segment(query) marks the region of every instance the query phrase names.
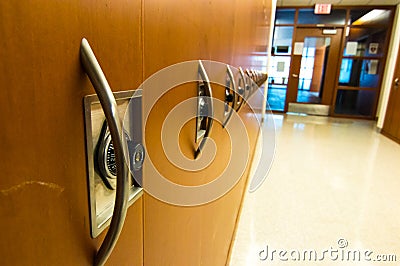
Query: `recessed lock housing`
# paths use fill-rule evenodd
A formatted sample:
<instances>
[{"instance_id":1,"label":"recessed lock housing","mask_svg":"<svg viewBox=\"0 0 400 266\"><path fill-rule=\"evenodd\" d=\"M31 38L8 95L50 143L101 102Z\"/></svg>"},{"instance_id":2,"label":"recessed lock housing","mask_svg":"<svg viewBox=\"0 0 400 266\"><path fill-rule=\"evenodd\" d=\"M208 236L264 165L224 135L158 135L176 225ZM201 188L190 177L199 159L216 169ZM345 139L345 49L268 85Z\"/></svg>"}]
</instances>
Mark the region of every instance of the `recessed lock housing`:
<instances>
[{"instance_id":1,"label":"recessed lock housing","mask_svg":"<svg viewBox=\"0 0 400 266\"><path fill-rule=\"evenodd\" d=\"M96 95L89 95L84 98L86 139L87 162L89 185L89 190L91 217L91 233L92 237L96 237L109 225L112 215L114 205L117 171L113 144L110 132L100 103ZM142 167L145 156L145 152L142 142L142 117L141 92L135 91L114 92L114 96L117 102L119 117L125 117L123 130L125 150L126 163L130 170L130 175L129 206L142 195L142 189L139 184L142 184Z\"/></svg>"}]
</instances>

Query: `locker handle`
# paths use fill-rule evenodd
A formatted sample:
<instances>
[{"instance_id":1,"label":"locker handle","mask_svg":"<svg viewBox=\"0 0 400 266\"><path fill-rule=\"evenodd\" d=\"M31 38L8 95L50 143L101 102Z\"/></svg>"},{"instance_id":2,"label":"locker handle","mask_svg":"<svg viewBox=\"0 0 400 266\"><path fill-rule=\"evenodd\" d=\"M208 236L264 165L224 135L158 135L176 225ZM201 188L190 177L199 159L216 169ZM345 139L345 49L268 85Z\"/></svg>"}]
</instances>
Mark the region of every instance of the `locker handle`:
<instances>
[{"instance_id":1,"label":"locker handle","mask_svg":"<svg viewBox=\"0 0 400 266\"><path fill-rule=\"evenodd\" d=\"M249 96L250 96L257 90L258 86L257 84L258 80L258 72L256 70L252 69L250 70L252 75L252 77L251 75L253 82L251 84L251 88Z\"/></svg>"},{"instance_id":2,"label":"locker handle","mask_svg":"<svg viewBox=\"0 0 400 266\"><path fill-rule=\"evenodd\" d=\"M196 159L201 152L211 132L213 121L213 117L212 119L213 113L212 92L212 91L209 79L202 63L200 59L199 61L199 73L206 90L205 91L205 98L207 108L206 125L205 132L203 137L197 149L194 154L194 158Z\"/></svg>"},{"instance_id":3,"label":"locker handle","mask_svg":"<svg viewBox=\"0 0 400 266\"><path fill-rule=\"evenodd\" d=\"M246 83L246 87L245 91L244 96L243 96L246 101L250 96L251 95L251 91L253 88L253 75L251 71L252 70L246 69L245 71L246 73L246 77L249 81L249 83Z\"/></svg>"},{"instance_id":4,"label":"locker handle","mask_svg":"<svg viewBox=\"0 0 400 266\"><path fill-rule=\"evenodd\" d=\"M237 98L238 98L237 102L238 106L237 105L236 112L238 112L239 111L244 101L244 95L247 85L245 75L242 68L240 66L239 69L239 74L240 74L238 82L238 93ZM243 86L242 88L240 85L241 83ZM241 99L240 101L238 100Z\"/></svg>"},{"instance_id":5,"label":"locker handle","mask_svg":"<svg viewBox=\"0 0 400 266\"><path fill-rule=\"evenodd\" d=\"M232 71L229 65L227 65L227 72L229 80L229 87L226 87L226 97L225 102L227 109L229 106L229 102L233 103L226 118L222 125L223 128L225 128L231 117L234 109L235 109L235 98L234 94L236 91L237 90L236 85ZM233 94L229 93L229 90L233 91ZM232 90L231 88L232 86Z\"/></svg>"},{"instance_id":6,"label":"locker handle","mask_svg":"<svg viewBox=\"0 0 400 266\"><path fill-rule=\"evenodd\" d=\"M80 51L80 59L84 69L90 80L95 90L100 102L108 124L114 148L117 171L116 190L116 194L114 208L110 226L108 231L94 259L94 265L104 265L114 248L122 229L126 215L128 205L129 193L129 177L127 167L124 158L124 151L122 129L122 125L118 115L117 104L113 94L104 74L87 40L84 37L81 42Z\"/></svg>"}]
</instances>

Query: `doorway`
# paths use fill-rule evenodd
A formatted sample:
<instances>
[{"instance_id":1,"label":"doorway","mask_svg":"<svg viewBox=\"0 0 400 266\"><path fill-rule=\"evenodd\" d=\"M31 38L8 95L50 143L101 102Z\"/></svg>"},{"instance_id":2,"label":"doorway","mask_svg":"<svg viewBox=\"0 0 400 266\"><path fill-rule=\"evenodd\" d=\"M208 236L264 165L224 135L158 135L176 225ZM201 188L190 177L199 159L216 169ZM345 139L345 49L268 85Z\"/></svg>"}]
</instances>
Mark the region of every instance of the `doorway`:
<instances>
[{"instance_id":1,"label":"doorway","mask_svg":"<svg viewBox=\"0 0 400 266\"><path fill-rule=\"evenodd\" d=\"M274 34L268 70L267 108L275 112L283 112L294 111L308 113L316 109L322 114L328 114L332 116L373 119L375 118L386 61L388 48L395 11L395 7L372 7L350 6L348 7L334 7L329 15L314 14L314 9L310 7L283 7L277 8L274 28ZM303 57L303 48L305 53Z\"/></svg>"},{"instance_id":2,"label":"doorway","mask_svg":"<svg viewBox=\"0 0 400 266\"><path fill-rule=\"evenodd\" d=\"M295 33L292 57L285 107L289 112L297 112L320 115L329 115L331 109L337 76L341 44L342 28L331 29L319 28L297 28Z\"/></svg>"}]
</instances>

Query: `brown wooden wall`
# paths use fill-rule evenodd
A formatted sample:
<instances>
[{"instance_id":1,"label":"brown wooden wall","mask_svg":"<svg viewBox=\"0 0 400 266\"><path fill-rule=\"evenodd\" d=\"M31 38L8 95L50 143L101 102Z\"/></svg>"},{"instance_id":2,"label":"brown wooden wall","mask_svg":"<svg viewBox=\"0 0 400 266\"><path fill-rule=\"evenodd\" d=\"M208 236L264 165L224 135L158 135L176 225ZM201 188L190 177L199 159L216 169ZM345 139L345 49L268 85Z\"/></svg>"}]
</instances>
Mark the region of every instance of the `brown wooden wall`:
<instances>
[{"instance_id":1,"label":"brown wooden wall","mask_svg":"<svg viewBox=\"0 0 400 266\"><path fill-rule=\"evenodd\" d=\"M257 28L266 26L271 6L269 1L254 0L250 1L167 1L153 0L131 1L76 0L64 1L0 1L0 59L0 83L2 94L0 98L0 165L2 172L0 179L0 207L1 221L0 256L2 265L90 265L104 235L93 241L90 235L83 111L82 104L83 96L95 93L79 62L79 45L83 37L88 39L114 91L135 89L150 75L169 65L186 60L199 59L215 60L242 67L252 67L252 52L256 50ZM146 195L129 208L124 230L107 265L222 265L226 262L248 173L248 168L239 183L224 197L212 203L198 207L178 207L166 204ZM245 120L253 148L259 129L253 118L247 116L248 109L243 108L240 115ZM159 108L160 113L165 112L181 97L189 96L193 89L182 93L179 89L164 97L168 104ZM216 126L212 135L223 144L226 136L222 128ZM182 134L191 132L190 122ZM178 181L189 176L172 176Z\"/></svg>"},{"instance_id":2,"label":"brown wooden wall","mask_svg":"<svg viewBox=\"0 0 400 266\"><path fill-rule=\"evenodd\" d=\"M144 58L144 77L146 78L165 67L180 62L198 59L218 61L230 64L236 67L252 67L252 53L256 51L257 28L265 25L262 1L191 1L169 2L153 0L145 0L144 5ZM241 201L248 175L248 166L238 184L226 195L216 201L196 207L177 207L158 200L147 194L144 197L144 265L225 265L226 263L238 216ZM151 143L147 142L149 156L155 159L157 165L166 178L176 183L185 185L202 184L209 182L225 169L228 161L227 154L229 136L219 123L215 123L211 136L218 145L218 152L213 163L203 171L195 173L185 172L171 164L163 154L160 138L161 125L169 111L183 100L196 96L196 84L187 84L167 93L153 109L146 130L152 132ZM185 139L193 139L195 124L195 120L190 120L183 129L180 136L181 148L188 157L193 148ZM245 108L241 112L241 117L245 122L250 138L251 149L253 149L259 129L254 117L245 114L251 111ZM213 96L224 100L224 89L213 84Z\"/></svg>"},{"instance_id":3,"label":"brown wooden wall","mask_svg":"<svg viewBox=\"0 0 400 266\"><path fill-rule=\"evenodd\" d=\"M54 1L36 0L32 1L0 1L0 34L2 38L0 45L0 83L2 94L0 98L0 115L1 131L0 166L2 173L0 180L0 205L1 221L0 256L2 265L91 265L102 237L92 241L90 234L85 147L82 96L95 93L92 86L83 71L79 59L80 40L85 36L90 42L114 91L137 88L142 82L142 57L141 34L141 3L137 1L96 1L88 0ZM142 265L143 247L142 202L138 201L129 211L124 230L110 261L114 265Z\"/></svg>"},{"instance_id":4,"label":"brown wooden wall","mask_svg":"<svg viewBox=\"0 0 400 266\"><path fill-rule=\"evenodd\" d=\"M390 138L399 143L400 143L400 91L398 87L400 76L400 55L398 55L397 60L396 66L392 82L388 104L386 112L384 124L382 129L382 133L386 136ZM396 78L397 80L397 86L396 83Z\"/></svg>"}]
</instances>

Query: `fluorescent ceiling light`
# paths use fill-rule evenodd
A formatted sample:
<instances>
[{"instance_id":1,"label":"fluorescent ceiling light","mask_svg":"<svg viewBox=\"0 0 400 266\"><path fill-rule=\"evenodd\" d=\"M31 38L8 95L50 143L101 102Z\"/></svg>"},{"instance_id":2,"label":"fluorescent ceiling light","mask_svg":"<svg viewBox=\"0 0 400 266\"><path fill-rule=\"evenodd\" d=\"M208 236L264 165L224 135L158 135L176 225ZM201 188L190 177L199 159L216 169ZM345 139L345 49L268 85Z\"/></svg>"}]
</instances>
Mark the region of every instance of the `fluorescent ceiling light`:
<instances>
[{"instance_id":1,"label":"fluorescent ceiling light","mask_svg":"<svg viewBox=\"0 0 400 266\"><path fill-rule=\"evenodd\" d=\"M375 9L374 9L363 16L351 24L354 25L360 25L372 22L372 21L376 20L380 17L387 12L389 12L389 10Z\"/></svg>"}]
</instances>

